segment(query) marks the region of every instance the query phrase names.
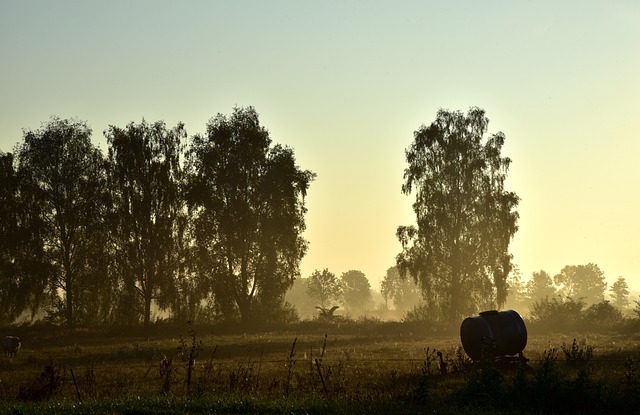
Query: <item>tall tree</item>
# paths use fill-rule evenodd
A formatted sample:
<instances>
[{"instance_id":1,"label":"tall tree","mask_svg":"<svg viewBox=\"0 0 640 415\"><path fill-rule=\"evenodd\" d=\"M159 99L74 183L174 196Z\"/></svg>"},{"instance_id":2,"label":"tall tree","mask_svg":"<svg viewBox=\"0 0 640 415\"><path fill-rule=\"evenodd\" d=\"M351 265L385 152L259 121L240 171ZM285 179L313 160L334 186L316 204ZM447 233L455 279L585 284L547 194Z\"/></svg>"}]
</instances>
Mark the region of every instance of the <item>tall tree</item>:
<instances>
[{"instance_id":1,"label":"tall tree","mask_svg":"<svg viewBox=\"0 0 640 415\"><path fill-rule=\"evenodd\" d=\"M44 223L36 206L32 204L31 192L26 187L21 185L21 181L15 166L13 154L0 152L0 322L4 324L12 322L23 312L29 310L33 316L44 297L42 293L46 292L49 270L44 259L44 253L41 235L44 228Z\"/></svg>"},{"instance_id":2,"label":"tall tree","mask_svg":"<svg viewBox=\"0 0 640 415\"><path fill-rule=\"evenodd\" d=\"M258 114L252 107L234 109L230 116L219 114L208 122L206 135L193 137L189 152L190 188L189 194L190 207L199 254L200 273L207 276L221 310L228 316L238 313L245 324L251 320L257 306L266 311L284 306L284 294L299 274L299 264L307 249L307 242L301 237L305 227L304 216L306 212L304 200L309 186L315 175L307 170L300 170L296 164L293 150L279 145L272 146L268 131L260 125Z\"/></svg>"},{"instance_id":3,"label":"tall tree","mask_svg":"<svg viewBox=\"0 0 640 415\"><path fill-rule=\"evenodd\" d=\"M565 266L558 274L554 276L554 283L559 287L559 293L566 297L570 297L576 300L582 299L588 304L598 303L604 300L604 294L607 284L603 273L596 264L590 263L586 265L577 265Z\"/></svg>"},{"instance_id":4,"label":"tall tree","mask_svg":"<svg viewBox=\"0 0 640 415\"><path fill-rule=\"evenodd\" d=\"M613 305L620 310L626 309L629 304L629 294L628 285L625 278L620 275L617 280L613 283L610 289L611 295L613 301Z\"/></svg>"},{"instance_id":5,"label":"tall tree","mask_svg":"<svg viewBox=\"0 0 640 415\"><path fill-rule=\"evenodd\" d=\"M25 132L23 144L18 147L17 158L25 192L29 192L43 223L41 236L47 263L51 266L50 292L55 300L59 291L64 292L64 301L60 302L61 314L69 327L76 324L76 309L80 310L79 304L86 305L95 300L89 285L96 283L96 275L91 272L91 261L101 254L97 241L101 238L104 213L103 206L105 182L104 158L100 150L91 143L91 130L83 121L53 118L38 130Z\"/></svg>"},{"instance_id":6,"label":"tall tree","mask_svg":"<svg viewBox=\"0 0 640 415\"><path fill-rule=\"evenodd\" d=\"M539 300L547 298L553 298L556 294L556 290L553 284L552 277L548 273L543 270L533 273L526 285L526 289L528 296L531 300Z\"/></svg>"},{"instance_id":7,"label":"tall tree","mask_svg":"<svg viewBox=\"0 0 640 415\"><path fill-rule=\"evenodd\" d=\"M307 293L311 299L315 301L322 310L328 310L330 306L335 305L335 303L342 301L342 286L339 279L326 268L321 271L315 270L307 280Z\"/></svg>"},{"instance_id":8,"label":"tall tree","mask_svg":"<svg viewBox=\"0 0 640 415\"><path fill-rule=\"evenodd\" d=\"M121 311L135 322L141 315L145 328L150 324L152 302L157 301L160 307L168 308L170 303L169 292L177 292L174 286L181 268L182 254L178 241L184 228L185 205L181 194L182 170L180 162L186 137L186 132L182 123L169 130L162 120L151 124L143 120L140 124L130 123L124 129L112 125L104 132L109 144L109 167L110 187L115 208L116 228L114 234L122 290Z\"/></svg>"},{"instance_id":9,"label":"tall tree","mask_svg":"<svg viewBox=\"0 0 640 415\"><path fill-rule=\"evenodd\" d=\"M416 200L413 205L417 226L399 226L397 236L403 247L396 260L402 274L409 272L420 284L427 302L438 307L442 315L450 322L483 308L500 306L505 302L507 291L506 280L512 266L509 244L517 229L518 214L515 210L520 200L516 194L505 190L504 185L511 159L500 156L505 137L501 132L485 137L489 121L482 109L472 107L467 114L439 110L435 121L429 126L421 126L414 134L414 142L406 151L407 168L404 173L403 193L408 195L415 191Z\"/></svg>"},{"instance_id":10,"label":"tall tree","mask_svg":"<svg viewBox=\"0 0 640 415\"><path fill-rule=\"evenodd\" d=\"M342 274L340 278L340 285L342 286L343 294L343 301L348 312L359 311L365 310L370 304L372 300L372 295L369 281L363 272L356 270L350 270Z\"/></svg>"}]
</instances>

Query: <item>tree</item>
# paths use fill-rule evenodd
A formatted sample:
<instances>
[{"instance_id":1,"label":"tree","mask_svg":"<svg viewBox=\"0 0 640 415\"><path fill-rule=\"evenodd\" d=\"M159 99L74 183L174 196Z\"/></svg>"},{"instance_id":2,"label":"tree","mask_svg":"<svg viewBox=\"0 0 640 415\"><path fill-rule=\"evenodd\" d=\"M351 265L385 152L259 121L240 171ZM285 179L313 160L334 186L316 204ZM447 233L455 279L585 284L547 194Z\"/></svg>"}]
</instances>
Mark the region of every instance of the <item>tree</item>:
<instances>
[{"instance_id":1,"label":"tree","mask_svg":"<svg viewBox=\"0 0 640 415\"><path fill-rule=\"evenodd\" d=\"M526 294L526 284L522 280L520 270L514 266L507 279L508 289L508 297L506 306L518 309L524 308L529 305L529 299Z\"/></svg>"},{"instance_id":2,"label":"tree","mask_svg":"<svg viewBox=\"0 0 640 415\"><path fill-rule=\"evenodd\" d=\"M311 299L315 301L322 310L328 310L331 305L342 300L342 287L338 278L331 272L326 267L323 271L315 270L307 280L307 293Z\"/></svg>"},{"instance_id":3,"label":"tree","mask_svg":"<svg viewBox=\"0 0 640 415\"><path fill-rule=\"evenodd\" d=\"M342 274L340 281L343 292L343 300L346 308L349 312L359 310L361 311L367 308L370 304L372 300L372 296L370 284L364 273L356 270L351 270Z\"/></svg>"},{"instance_id":4,"label":"tree","mask_svg":"<svg viewBox=\"0 0 640 415\"><path fill-rule=\"evenodd\" d=\"M607 284L605 281L604 274L596 264L590 263L586 265L579 265L565 266L558 274L554 276L554 283L560 287L559 292L562 296L578 299L583 299L588 304L597 303L603 301Z\"/></svg>"},{"instance_id":5,"label":"tree","mask_svg":"<svg viewBox=\"0 0 640 415\"><path fill-rule=\"evenodd\" d=\"M315 308L312 300L307 293L308 278L296 278L291 288L286 292L285 301L286 301L295 307L301 318L312 318L315 312Z\"/></svg>"},{"instance_id":6,"label":"tree","mask_svg":"<svg viewBox=\"0 0 640 415\"><path fill-rule=\"evenodd\" d=\"M185 202L181 195L182 171L180 162L186 133L182 123L169 130L162 120L151 124L143 120L140 124L131 123L124 128L110 126L104 134L109 144L109 164L110 186L114 203L115 227L113 235L116 247L118 271L121 277L120 313L127 318L129 323L138 321L141 315L146 328L150 324L151 306L154 299L161 308L168 308L171 302L168 293L176 291L175 285L183 260L182 251L178 243L180 233L184 231Z\"/></svg>"},{"instance_id":7,"label":"tree","mask_svg":"<svg viewBox=\"0 0 640 415\"><path fill-rule=\"evenodd\" d=\"M420 302L421 298L420 290L412 278L402 277L396 265L387 269L386 273L381 283L381 292L388 309L388 300L392 300L394 307L398 310L403 312L408 310L415 306Z\"/></svg>"},{"instance_id":8,"label":"tree","mask_svg":"<svg viewBox=\"0 0 640 415\"><path fill-rule=\"evenodd\" d=\"M33 317L44 298L43 294L46 290L49 272L44 256L44 252L41 235L44 225L43 218L39 215L36 206L31 205L32 199L28 196L33 194L23 185L15 168L13 154L0 152L0 323L7 324L13 322L22 312L30 310Z\"/></svg>"},{"instance_id":9,"label":"tree","mask_svg":"<svg viewBox=\"0 0 640 415\"><path fill-rule=\"evenodd\" d=\"M208 122L206 135L193 137L189 153L189 202L199 259L200 273L206 276L215 295L215 302L228 317L238 313L243 324L248 323L254 314L259 317L265 313L284 306L284 295L299 273L299 264L307 250L307 242L301 237L305 227L305 196L315 174L307 170L300 170L296 164L293 149L279 145L272 146L269 132L260 125L258 114L252 107L234 109L230 117L219 114Z\"/></svg>"},{"instance_id":10,"label":"tree","mask_svg":"<svg viewBox=\"0 0 640 415\"><path fill-rule=\"evenodd\" d=\"M531 300L537 300L554 297L556 294L556 290L553 285L553 281L550 275L543 270L533 273L526 285L526 289L528 296Z\"/></svg>"},{"instance_id":11,"label":"tree","mask_svg":"<svg viewBox=\"0 0 640 415\"><path fill-rule=\"evenodd\" d=\"M421 126L414 134L414 141L406 151L407 168L404 173L403 193L408 195L415 191L416 199L413 208L418 226L400 226L396 232L403 249L395 259L402 275L409 272L421 286L428 306L439 309L442 317L451 322L484 308L499 306L505 303L507 292L506 280L512 268L509 244L517 229L518 214L515 210L519 201L518 195L503 188L511 160L500 155L506 136L500 132L485 138L489 120L482 109L472 107L467 114L439 110L435 121L429 126Z\"/></svg>"},{"instance_id":12,"label":"tree","mask_svg":"<svg viewBox=\"0 0 640 415\"><path fill-rule=\"evenodd\" d=\"M602 300L601 302L595 303L590 306L585 310L584 319L587 325L603 328L610 328L621 321L623 317L622 312L607 300Z\"/></svg>"},{"instance_id":13,"label":"tree","mask_svg":"<svg viewBox=\"0 0 640 415\"><path fill-rule=\"evenodd\" d=\"M100 150L91 144L91 129L82 121L53 118L38 130L25 132L23 144L18 147L17 158L25 197L31 197L31 206L40 216L42 227L38 232L43 246L43 250L51 271L49 292L54 300L54 306L70 328L76 324L76 311L84 309L86 317L90 317L88 305L96 300L91 286L97 283L96 269L91 266L94 260L101 255L98 242L103 236L105 173L104 159ZM58 291L64 292L64 301L58 301Z\"/></svg>"},{"instance_id":14,"label":"tree","mask_svg":"<svg viewBox=\"0 0 640 415\"><path fill-rule=\"evenodd\" d=\"M613 298L613 305L620 310L624 310L629 304L629 300L628 298L629 294L628 285L624 277L620 276L613 284L610 289L612 300Z\"/></svg>"}]
</instances>

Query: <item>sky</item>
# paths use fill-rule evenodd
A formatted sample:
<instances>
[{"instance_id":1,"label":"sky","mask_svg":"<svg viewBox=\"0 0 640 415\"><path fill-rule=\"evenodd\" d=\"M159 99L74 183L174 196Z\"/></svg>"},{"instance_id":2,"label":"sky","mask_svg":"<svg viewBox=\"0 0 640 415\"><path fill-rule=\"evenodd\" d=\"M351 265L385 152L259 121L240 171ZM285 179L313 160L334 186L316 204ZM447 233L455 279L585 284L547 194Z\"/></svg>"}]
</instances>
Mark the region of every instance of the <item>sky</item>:
<instances>
[{"instance_id":1,"label":"sky","mask_svg":"<svg viewBox=\"0 0 640 415\"><path fill-rule=\"evenodd\" d=\"M610 284L622 275L633 290L640 288L640 2L630 1L216 1L0 1L0 151L10 152L23 137L23 130L36 130L53 115L86 121L93 130L93 141L107 152L103 131L111 124L122 127L131 122L164 120L170 128L183 121L190 136L205 132L207 121L218 113L230 114L234 106L254 106L274 142L292 147L299 167L318 174L307 195L306 237L310 249L300 265L303 278L325 268L337 275L352 269L364 272L375 289L401 249L395 235L398 226L415 223L411 206L416 196L401 194L406 151L416 129L433 121L439 108L466 112L473 105L484 109L490 121L489 134L501 131L507 136L502 155L512 159L506 188L521 197L519 228L509 248L524 280L540 269L554 275L567 265L598 264Z\"/></svg>"}]
</instances>

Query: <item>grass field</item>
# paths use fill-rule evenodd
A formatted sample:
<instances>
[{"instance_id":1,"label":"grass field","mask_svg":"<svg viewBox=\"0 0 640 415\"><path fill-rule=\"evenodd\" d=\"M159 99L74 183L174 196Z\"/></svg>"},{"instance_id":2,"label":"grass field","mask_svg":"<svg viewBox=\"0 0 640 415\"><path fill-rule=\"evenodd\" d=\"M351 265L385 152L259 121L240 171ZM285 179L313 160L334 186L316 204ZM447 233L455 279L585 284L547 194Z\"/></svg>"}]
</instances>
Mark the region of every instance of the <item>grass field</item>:
<instances>
[{"instance_id":1,"label":"grass field","mask_svg":"<svg viewBox=\"0 0 640 415\"><path fill-rule=\"evenodd\" d=\"M577 333L561 334L531 334L524 354L529 360L527 365L511 362L470 362L463 353L456 333L428 334L408 325L360 324L349 326L300 326L279 332L240 334L216 334L206 327L155 328L145 335L125 330L107 331L22 328L6 334L18 334L24 346L16 358L2 357L0 364L0 413L13 413L366 413L638 413L640 401L640 337ZM446 374L439 369L437 351L441 352L446 363Z\"/></svg>"}]
</instances>

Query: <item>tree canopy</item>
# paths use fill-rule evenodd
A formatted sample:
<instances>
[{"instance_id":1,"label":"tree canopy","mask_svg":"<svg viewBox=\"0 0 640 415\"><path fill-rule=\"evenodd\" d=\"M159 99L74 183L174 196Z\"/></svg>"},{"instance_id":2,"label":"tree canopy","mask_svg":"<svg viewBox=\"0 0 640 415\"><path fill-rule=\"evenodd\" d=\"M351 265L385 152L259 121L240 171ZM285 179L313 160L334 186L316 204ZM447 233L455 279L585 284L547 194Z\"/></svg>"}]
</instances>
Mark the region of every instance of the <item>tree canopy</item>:
<instances>
[{"instance_id":1,"label":"tree canopy","mask_svg":"<svg viewBox=\"0 0 640 415\"><path fill-rule=\"evenodd\" d=\"M554 283L559 287L559 294L571 298L584 300L588 304L597 303L603 301L605 292L607 285L605 281L604 274L596 264L590 263L586 265L567 265L559 273L554 276Z\"/></svg>"},{"instance_id":2,"label":"tree canopy","mask_svg":"<svg viewBox=\"0 0 640 415\"><path fill-rule=\"evenodd\" d=\"M297 167L292 149L279 145L272 146L269 132L260 125L258 114L252 107L235 109L230 116L219 114L208 122L206 135L195 135L189 153L189 194L190 212L193 217L196 243L202 259L200 272L206 274L216 294L215 300L225 312L237 311L244 323L248 322L258 306L265 312L283 306L285 293L299 274L299 263L307 249L307 242L301 237L305 227L304 216L306 212L304 199L315 174Z\"/></svg>"},{"instance_id":3,"label":"tree canopy","mask_svg":"<svg viewBox=\"0 0 640 415\"><path fill-rule=\"evenodd\" d=\"M161 307L166 308L168 294L175 291L174 285L183 259L177 243L180 233L184 228L184 202L181 195L182 177L181 158L186 132L182 123L169 130L162 121L150 124L143 120L140 124L131 123L124 128L112 126L104 132L109 144L109 166L110 188L115 205L113 235L116 242L116 257L121 282L127 289L120 298L122 312L134 320L141 315L145 326L150 324L152 300L156 300Z\"/></svg>"},{"instance_id":4,"label":"tree canopy","mask_svg":"<svg viewBox=\"0 0 640 415\"><path fill-rule=\"evenodd\" d=\"M296 312L283 302L285 293L299 273L299 263L308 248L302 234L305 228L305 196L315 173L297 167L292 148L272 144L267 130L261 126L255 109L236 107L230 116L219 114L207 123L207 135L197 135L189 142L182 122L169 129L163 121L131 123L123 127L111 126L104 132L108 146L108 158L91 143L91 129L82 121L53 117L38 130L24 132L23 142L16 147L15 154L0 152L0 309L2 322L11 322L26 311L45 311L48 320L70 326L112 323L149 325L155 313L167 311L172 318L193 320L196 316L208 319L290 319Z\"/></svg>"},{"instance_id":5,"label":"tree canopy","mask_svg":"<svg viewBox=\"0 0 640 415\"><path fill-rule=\"evenodd\" d=\"M343 273L340 278L340 283L342 287L343 295L343 301L346 309L350 313L365 310L372 300L371 288L369 281L363 272L356 270L350 270Z\"/></svg>"},{"instance_id":6,"label":"tree canopy","mask_svg":"<svg viewBox=\"0 0 640 415\"><path fill-rule=\"evenodd\" d=\"M328 310L332 306L342 301L342 285L336 275L325 268L321 271L315 270L307 280L307 293L318 305L321 310Z\"/></svg>"},{"instance_id":7,"label":"tree canopy","mask_svg":"<svg viewBox=\"0 0 640 415\"><path fill-rule=\"evenodd\" d=\"M102 152L91 143L91 130L83 121L54 118L37 130L25 132L24 141L18 148L17 157L26 195L32 197L32 207L36 208L42 223L41 234L46 263L50 266L49 293L54 300L52 307L64 315L67 326L74 326L77 312L83 309L85 317L94 314L95 310L90 311L90 287L98 276L92 269L92 262L99 247L94 243L101 231L104 213L102 201L105 188L105 173ZM64 305L56 300L58 290L64 292Z\"/></svg>"},{"instance_id":8,"label":"tree canopy","mask_svg":"<svg viewBox=\"0 0 640 415\"><path fill-rule=\"evenodd\" d=\"M395 260L402 274L410 273L420 285L431 308L437 307L441 318L454 321L468 314L504 303L507 293L506 280L512 266L509 244L517 229L518 214L515 209L520 199L514 192L507 191L504 186L511 160L500 155L506 137L502 132L486 136L489 121L482 109L472 107L466 115L458 111L439 110L435 121L428 126L421 126L414 134L414 141L406 151L407 168L404 173L403 193L407 195L415 193L413 208L416 218L416 226L399 226L396 234L403 248Z\"/></svg>"}]
</instances>

